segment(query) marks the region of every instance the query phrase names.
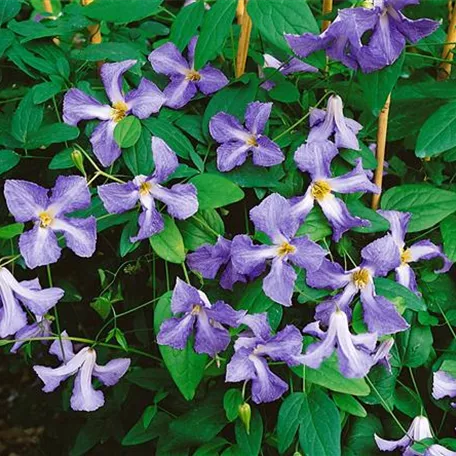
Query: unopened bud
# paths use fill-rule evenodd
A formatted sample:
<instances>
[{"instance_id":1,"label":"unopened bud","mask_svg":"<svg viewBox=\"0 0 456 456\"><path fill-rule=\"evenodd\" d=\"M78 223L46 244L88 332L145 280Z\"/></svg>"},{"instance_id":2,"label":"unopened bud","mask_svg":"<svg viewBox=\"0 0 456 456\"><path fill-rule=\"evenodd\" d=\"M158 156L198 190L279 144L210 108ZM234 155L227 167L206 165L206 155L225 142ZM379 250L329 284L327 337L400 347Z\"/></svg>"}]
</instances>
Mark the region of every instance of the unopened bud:
<instances>
[{"instance_id":1,"label":"unopened bud","mask_svg":"<svg viewBox=\"0 0 456 456\"><path fill-rule=\"evenodd\" d=\"M297 451L293 453L293 456L304 456L298 451Z\"/></svg>"},{"instance_id":2,"label":"unopened bud","mask_svg":"<svg viewBox=\"0 0 456 456\"><path fill-rule=\"evenodd\" d=\"M243 404L239 405L238 410L239 416L245 427L247 434L251 433L250 432L251 411L251 407L248 403L244 402Z\"/></svg>"},{"instance_id":3,"label":"unopened bud","mask_svg":"<svg viewBox=\"0 0 456 456\"><path fill-rule=\"evenodd\" d=\"M84 158L82 154L79 150L75 149L71 152L71 157L74 164L81 173L85 176L86 176L86 174L84 166Z\"/></svg>"}]
</instances>

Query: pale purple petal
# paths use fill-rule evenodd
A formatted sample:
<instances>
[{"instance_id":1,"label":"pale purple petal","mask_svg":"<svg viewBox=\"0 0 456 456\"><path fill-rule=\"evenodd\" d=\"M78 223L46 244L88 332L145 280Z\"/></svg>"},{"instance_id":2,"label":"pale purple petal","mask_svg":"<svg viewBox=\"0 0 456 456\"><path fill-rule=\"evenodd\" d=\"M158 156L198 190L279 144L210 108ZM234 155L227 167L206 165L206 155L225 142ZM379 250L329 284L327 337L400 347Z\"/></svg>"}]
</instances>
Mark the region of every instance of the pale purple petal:
<instances>
[{"instance_id":1,"label":"pale purple petal","mask_svg":"<svg viewBox=\"0 0 456 456\"><path fill-rule=\"evenodd\" d=\"M245 115L246 126L249 131L255 135L262 134L265 128L267 122L270 116L273 104L271 103L262 103L258 101L254 101L256 102L249 103L246 110Z\"/></svg>"},{"instance_id":2,"label":"pale purple petal","mask_svg":"<svg viewBox=\"0 0 456 456\"><path fill-rule=\"evenodd\" d=\"M309 142L299 147L296 151L294 157L296 163L299 169L304 172L308 172L311 176L313 181L328 179L331 175L330 164L334 157L338 154L338 150L332 142L328 141L323 141L321 142Z\"/></svg>"},{"instance_id":3,"label":"pale purple petal","mask_svg":"<svg viewBox=\"0 0 456 456\"><path fill-rule=\"evenodd\" d=\"M264 268L262 268L258 271L253 272L248 276L241 274L237 272L233 265L232 261L230 260L222 274L220 278L220 286L225 289L229 290L233 290L233 285L238 282L246 283L249 279L251 280L259 275L263 272Z\"/></svg>"},{"instance_id":4,"label":"pale purple petal","mask_svg":"<svg viewBox=\"0 0 456 456\"><path fill-rule=\"evenodd\" d=\"M138 88L131 91L126 95L125 100L129 110L135 116L141 119L145 119L151 116L151 114L156 113L159 111L165 101L165 97L157 86L152 82L145 78L142 78L138 87Z\"/></svg>"},{"instance_id":5,"label":"pale purple petal","mask_svg":"<svg viewBox=\"0 0 456 456\"><path fill-rule=\"evenodd\" d=\"M294 290L294 286L297 275L292 266L285 262L279 257L273 259L270 272L263 280L263 290L266 295L274 301L285 306L292 306L292 301L291 301Z\"/></svg>"},{"instance_id":6,"label":"pale purple petal","mask_svg":"<svg viewBox=\"0 0 456 456\"><path fill-rule=\"evenodd\" d=\"M289 62L284 65L280 71L284 75L288 75L301 72L306 72L315 73L319 72L319 69L301 61L293 57Z\"/></svg>"},{"instance_id":7,"label":"pale purple petal","mask_svg":"<svg viewBox=\"0 0 456 456\"><path fill-rule=\"evenodd\" d=\"M189 69L190 69L188 63L184 58L177 47L173 43L169 42L152 51L148 58L155 72L171 76L178 75L186 75Z\"/></svg>"},{"instance_id":8,"label":"pale purple petal","mask_svg":"<svg viewBox=\"0 0 456 456\"><path fill-rule=\"evenodd\" d=\"M50 321L44 318L39 321L23 327L16 333L14 337L16 341L10 351L12 353L16 353L25 342L27 339L31 339L39 337L47 337L52 334L51 329Z\"/></svg>"},{"instance_id":9,"label":"pale purple petal","mask_svg":"<svg viewBox=\"0 0 456 456\"><path fill-rule=\"evenodd\" d=\"M364 261L363 263L373 270L375 276L384 276L401 264L400 252L391 235L387 235L372 242L361 250L361 256Z\"/></svg>"},{"instance_id":10,"label":"pale purple petal","mask_svg":"<svg viewBox=\"0 0 456 456\"><path fill-rule=\"evenodd\" d=\"M300 362L305 365L314 369L318 369L323 362L332 355L335 349L337 330L333 316L332 320L332 324L328 326L328 330L325 334L316 324L307 325L303 330L304 333L308 333L315 336L316 332L322 340L314 343L307 347L305 354L300 357ZM336 311L332 314L335 315Z\"/></svg>"},{"instance_id":11,"label":"pale purple petal","mask_svg":"<svg viewBox=\"0 0 456 456\"><path fill-rule=\"evenodd\" d=\"M254 364L252 362L249 357L251 350L245 348L241 348L236 351L229 362L226 367L226 371L225 382L236 382L253 379L256 375Z\"/></svg>"},{"instance_id":12,"label":"pale purple petal","mask_svg":"<svg viewBox=\"0 0 456 456\"><path fill-rule=\"evenodd\" d=\"M432 396L438 400L448 396L452 398L456 396L456 378L451 375L443 370L438 371L433 373L433 379Z\"/></svg>"},{"instance_id":13,"label":"pale purple petal","mask_svg":"<svg viewBox=\"0 0 456 456\"><path fill-rule=\"evenodd\" d=\"M248 151L253 147L241 141L232 141L221 144L217 149L217 166L218 170L222 172L226 172L230 171L236 167L240 166L247 160Z\"/></svg>"},{"instance_id":14,"label":"pale purple petal","mask_svg":"<svg viewBox=\"0 0 456 456\"><path fill-rule=\"evenodd\" d=\"M265 341L270 340L271 336L271 327L270 327L267 313L263 312L265 313L249 314L245 315L242 319L242 323L248 326L252 332L254 336L259 339Z\"/></svg>"},{"instance_id":15,"label":"pale purple petal","mask_svg":"<svg viewBox=\"0 0 456 456\"><path fill-rule=\"evenodd\" d=\"M370 192L375 193L379 193L380 191L379 187L370 181L370 180L362 166L362 161L358 160L355 168L348 173L338 177L332 178L327 180L332 190L341 193Z\"/></svg>"},{"instance_id":16,"label":"pale purple petal","mask_svg":"<svg viewBox=\"0 0 456 456\"><path fill-rule=\"evenodd\" d=\"M212 117L209 123L209 130L213 139L219 143L224 143L234 141L239 141L244 143L250 139L250 134L241 124L237 118L229 114L222 112L220 112Z\"/></svg>"},{"instance_id":17,"label":"pale purple petal","mask_svg":"<svg viewBox=\"0 0 456 456\"><path fill-rule=\"evenodd\" d=\"M186 283L178 277L174 288L171 303L171 308L174 314L191 312L194 305L205 305L202 301L201 295L196 288Z\"/></svg>"},{"instance_id":18,"label":"pale purple petal","mask_svg":"<svg viewBox=\"0 0 456 456\"><path fill-rule=\"evenodd\" d=\"M432 444L434 445L429 446L424 453L424 456L456 456L456 451L453 451L446 448L441 445L437 444Z\"/></svg>"},{"instance_id":19,"label":"pale purple petal","mask_svg":"<svg viewBox=\"0 0 456 456\"><path fill-rule=\"evenodd\" d=\"M329 288L333 290L344 287L350 282L350 273L344 271L344 269L337 263L332 262L327 259L324 259L319 269L311 274L306 275L306 281L308 285L314 288Z\"/></svg>"},{"instance_id":20,"label":"pale purple petal","mask_svg":"<svg viewBox=\"0 0 456 456\"><path fill-rule=\"evenodd\" d=\"M257 375L252 380L252 401L258 404L272 402L281 397L288 389L287 383L285 382L270 370L265 359L255 356L251 356L251 360L254 366Z\"/></svg>"},{"instance_id":21,"label":"pale purple petal","mask_svg":"<svg viewBox=\"0 0 456 456\"><path fill-rule=\"evenodd\" d=\"M85 178L81 176L59 176L52 190L48 210L56 217L61 214L65 214L90 207L91 195Z\"/></svg>"},{"instance_id":22,"label":"pale purple petal","mask_svg":"<svg viewBox=\"0 0 456 456\"><path fill-rule=\"evenodd\" d=\"M309 186L304 196L291 199L292 205L290 214L294 218L296 218L301 225L303 223L307 216L314 206L315 199L312 194L312 188L313 187Z\"/></svg>"},{"instance_id":23,"label":"pale purple petal","mask_svg":"<svg viewBox=\"0 0 456 456\"><path fill-rule=\"evenodd\" d=\"M319 36L314 35L310 33L304 33L303 35L291 34L285 34L284 36L290 47L294 53L300 57L304 58L313 53L319 50L325 49L329 45L333 38L326 33L324 33Z\"/></svg>"},{"instance_id":24,"label":"pale purple petal","mask_svg":"<svg viewBox=\"0 0 456 456\"><path fill-rule=\"evenodd\" d=\"M68 334L66 330L61 333L61 337L54 340L49 349L49 354L56 356L60 361L66 363L70 360L75 356L72 341L68 339Z\"/></svg>"},{"instance_id":25,"label":"pale purple petal","mask_svg":"<svg viewBox=\"0 0 456 456\"><path fill-rule=\"evenodd\" d=\"M187 255L187 263L191 269L200 273L204 279L214 279L216 276L220 268L225 265L230 261L231 253L231 241L219 236L215 245L205 244L197 249L196 251Z\"/></svg>"},{"instance_id":26,"label":"pale purple petal","mask_svg":"<svg viewBox=\"0 0 456 456\"><path fill-rule=\"evenodd\" d=\"M116 63L107 63L103 64L100 71L100 75L108 97L112 104L125 101L122 86L122 82L123 74L136 64L137 60L127 60Z\"/></svg>"},{"instance_id":27,"label":"pale purple petal","mask_svg":"<svg viewBox=\"0 0 456 456\"><path fill-rule=\"evenodd\" d=\"M402 264L395 269L396 281L412 291L417 294L418 293L418 289L416 280L416 276L414 272L411 267L407 264Z\"/></svg>"},{"instance_id":28,"label":"pale purple petal","mask_svg":"<svg viewBox=\"0 0 456 456\"><path fill-rule=\"evenodd\" d=\"M160 345L164 345L172 347L172 348L181 350L185 348L188 338L192 331L196 317L190 313L181 318L171 318L166 320L161 324L159 333L157 335L157 343Z\"/></svg>"},{"instance_id":29,"label":"pale purple petal","mask_svg":"<svg viewBox=\"0 0 456 456\"><path fill-rule=\"evenodd\" d=\"M117 358L109 361L106 365L102 366L95 364L93 372L93 376L99 379L104 385L108 386L112 386L116 384L120 379L127 371L131 363L131 360L127 358Z\"/></svg>"},{"instance_id":30,"label":"pale purple petal","mask_svg":"<svg viewBox=\"0 0 456 456\"><path fill-rule=\"evenodd\" d=\"M196 187L192 184L177 184L168 189L157 184L156 184L151 188L151 193L153 197L162 202L167 206L167 211L171 216L180 220L189 218L198 211L198 203Z\"/></svg>"},{"instance_id":31,"label":"pale purple petal","mask_svg":"<svg viewBox=\"0 0 456 456\"><path fill-rule=\"evenodd\" d=\"M196 84L188 79L184 76L173 76L170 82L163 92L166 100L165 105L174 109L179 109L186 105L197 93L197 89Z\"/></svg>"},{"instance_id":32,"label":"pale purple petal","mask_svg":"<svg viewBox=\"0 0 456 456\"><path fill-rule=\"evenodd\" d=\"M61 254L61 249L58 245L57 238L52 229L48 228L41 228L39 224L36 224L32 229L22 234L19 239L19 248L20 252L23 257L28 268L33 269L38 266L48 265L57 262Z\"/></svg>"},{"instance_id":33,"label":"pale purple petal","mask_svg":"<svg viewBox=\"0 0 456 456\"><path fill-rule=\"evenodd\" d=\"M386 451L391 452L397 449L402 449L408 447L412 442L410 438L409 438L407 434L399 440L387 440L380 437L374 434L375 441L378 447L382 451Z\"/></svg>"},{"instance_id":34,"label":"pale purple petal","mask_svg":"<svg viewBox=\"0 0 456 456\"><path fill-rule=\"evenodd\" d=\"M218 301L210 308L206 308L205 311L209 318L222 324L227 325L233 327L238 327L241 323L241 321L246 314L245 310L236 311L229 305L222 301Z\"/></svg>"},{"instance_id":35,"label":"pale purple petal","mask_svg":"<svg viewBox=\"0 0 456 456\"><path fill-rule=\"evenodd\" d=\"M130 239L131 242L135 242L139 240L144 240L160 232L164 229L164 222L163 218L156 208L154 200L149 193L146 195L141 195L140 199L142 207L143 208L138 220L140 228L138 234Z\"/></svg>"},{"instance_id":36,"label":"pale purple petal","mask_svg":"<svg viewBox=\"0 0 456 456\"><path fill-rule=\"evenodd\" d=\"M306 235L301 237L295 238L291 241L291 245L295 247L296 251L288 255L288 259L293 263L300 267L305 269L310 272L313 272L317 270L321 267L323 260L327 254L327 252L317 244L309 239Z\"/></svg>"},{"instance_id":37,"label":"pale purple petal","mask_svg":"<svg viewBox=\"0 0 456 456\"><path fill-rule=\"evenodd\" d=\"M153 178L154 182L161 183L167 180L172 173L176 170L179 165L176 153L159 137L153 136L151 140L151 145L155 168L152 178Z\"/></svg>"},{"instance_id":38,"label":"pale purple petal","mask_svg":"<svg viewBox=\"0 0 456 456\"><path fill-rule=\"evenodd\" d=\"M131 181L125 184L113 183L101 185L97 188L99 197L102 201L104 206L109 213L118 214L133 209L136 205L139 199L139 192L135 184Z\"/></svg>"},{"instance_id":39,"label":"pale purple petal","mask_svg":"<svg viewBox=\"0 0 456 456\"><path fill-rule=\"evenodd\" d=\"M1 303L0 312L0 338L4 338L15 333L27 325L27 318L26 314L22 309L19 303L15 297L11 288L4 280L0 279L0 299ZM2 272L5 270L3 267Z\"/></svg>"},{"instance_id":40,"label":"pale purple petal","mask_svg":"<svg viewBox=\"0 0 456 456\"><path fill-rule=\"evenodd\" d=\"M419 41L429 35L433 33L439 26L439 22L432 20L424 18L424 19L413 20L406 17L401 12L397 12L399 20L396 20L395 23L396 28L402 33L409 42L414 43ZM394 8L398 8L395 4Z\"/></svg>"},{"instance_id":41,"label":"pale purple petal","mask_svg":"<svg viewBox=\"0 0 456 456\"><path fill-rule=\"evenodd\" d=\"M90 138L93 149L95 155L103 166L106 167L110 166L121 154L121 149L115 141L114 138L114 130L117 124L115 121L103 121L95 128Z\"/></svg>"},{"instance_id":42,"label":"pale purple petal","mask_svg":"<svg viewBox=\"0 0 456 456\"><path fill-rule=\"evenodd\" d=\"M351 317L351 312L350 305L358 292L357 287L351 282L347 284L342 292L327 300L319 304L316 308L315 315L314 319L321 321L323 325L328 325L332 314L338 309L342 311L349 317Z\"/></svg>"},{"instance_id":43,"label":"pale purple petal","mask_svg":"<svg viewBox=\"0 0 456 456\"><path fill-rule=\"evenodd\" d=\"M26 222L37 219L40 213L44 211L48 205L48 190L34 183L22 180L12 180L10 179L5 181L4 190L4 194L7 206L9 211L14 217L17 222Z\"/></svg>"},{"instance_id":44,"label":"pale purple petal","mask_svg":"<svg viewBox=\"0 0 456 456\"><path fill-rule=\"evenodd\" d=\"M190 41L187 47L187 58L191 67L194 68L194 59L196 47L198 40L198 36L193 36Z\"/></svg>"},{"instance_id":45,"label":"pale purple petal","mask_svg":"<svg viewBox=\"0 0 456 456\"><path fill-rule=\"evenodd\" d=\"M204 309L197 314L196 321L196 331L194 348L197 353L205 353L213 357L227 348L230 342L230 336L228 331L217 321L212 321Z\"/></svg>"},{"instance_id":46,"label":"pale purple petal","mask_svg":"<svg viewBox=\"0 0 456 456\"><path fill-rule=\"evenodd\" d=\"M440 258L443 260L444 264L442 268L434 272L437 273L444 273L448 271L451 267L453 263L449 259L443 252L441 246L438 246L428 240L423 240L414 244L407 250L411 255L411 261L417 261L422 259L427 260L434 258Z\"/></svg>"},{"instance_id":47,"label":"pale purple petal","mask_svg":"<svg viewBox=\"0 0 456 456\"><path fill-rule=\"evenodd\" d=\"M257 166L268 167L277 165L283 162L285 158L280 148L276 143L265 136L260 136L256 141L257 145L252 147L253 163Z\"/></svg>"},{"instance_id":48,"label":"pale purple petal","mask_svg":"<svg viewBox=\"0 0 456 456\"><path fill-rule=\"evenodd\" d=\"M203 94L208 95L213 93L219 90L227 85L229 81L225 75L218 69L214 68L210 65L206 65L205 67L198 71L200 78L196 83L196 85Z\"/></svg>"},{"instance_id":49,"label":"pale purple petal","mask_svg":"<svg viewBox=\"0 0 456 456\"><path fill-rule=\"evenodd\" d=\"M64 122L75 127L81 120L90 120L94 119L105 120L105 121L110 119L112 114L112 108L108 105L101 104L99 101L78 89L72 88L65 94L63 102L63 118Z\"/></svg>"},{"instance_id":50,"label":"pale purple petal","mask_svg":"<svg viewBox=\"0 0 456 456\"><path fill-rule=\"evenodd\" d=\"M258 245L254 245L251 239L246 235L236 235L232 242L232 248L231 252L232 256L232 260L235 267L241 274L249 274L263 265L267 259L273 258L276 254L276 247Z\"/></svg>"},{"instance_id":51,"label":"pale purple petal","mask_svg":"<svg viewBox=\"0 0 456 456\"><path fill-rule=\"evenodd\" d=\"M403 248L405 244L405 238L411 216L411 213L406 212L378 210L378 213L388 221L390 225L390 230L391 234L399 249Z\"/></svg>"}]
</instances>

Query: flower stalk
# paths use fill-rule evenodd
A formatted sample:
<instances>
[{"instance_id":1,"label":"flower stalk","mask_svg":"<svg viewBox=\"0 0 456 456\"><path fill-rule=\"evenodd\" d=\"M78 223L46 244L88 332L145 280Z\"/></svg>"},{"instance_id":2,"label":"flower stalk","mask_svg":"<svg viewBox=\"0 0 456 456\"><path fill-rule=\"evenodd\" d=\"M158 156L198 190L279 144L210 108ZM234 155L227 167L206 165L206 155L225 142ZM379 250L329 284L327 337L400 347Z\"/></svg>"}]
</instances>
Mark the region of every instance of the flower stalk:
<instances>
[{"instance_id":1,"label":"flower stalk","mask_svg":"<svg viewBox=\"0 0 456 456\"><path fill-rule=\"evenodd\" d=\"M240 18L241 34L240 32L239 44L236 59L236 77L238 78L244 74L248 52L252 27L252 22L246 8L248 0L239 0L238 6L238 10L241 10L240 4L242 4L242 15Z\"/></svg>"}]
</instances>

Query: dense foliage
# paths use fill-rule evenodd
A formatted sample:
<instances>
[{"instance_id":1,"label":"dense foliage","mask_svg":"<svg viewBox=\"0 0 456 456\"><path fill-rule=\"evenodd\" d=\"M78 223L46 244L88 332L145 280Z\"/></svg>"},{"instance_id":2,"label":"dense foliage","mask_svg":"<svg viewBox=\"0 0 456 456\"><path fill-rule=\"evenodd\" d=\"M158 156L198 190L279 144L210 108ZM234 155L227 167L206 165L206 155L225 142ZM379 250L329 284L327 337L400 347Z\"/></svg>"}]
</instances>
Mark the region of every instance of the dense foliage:
<instances>
[{"instance_id":1,"label":"dense foliage","mask_svg":"<svg viewBox=\"0 0 456 456\"><path fill-rule=\"evenodd\" d=\"M2 189L0 236L0 387L0 454L154 454L163 456L244 455L374 455L384 450L431 456L456 454L456 288L451 267L456 257L456 89L451 50L445 52L452 0L350 0L334 2L333 12L323 15L321 0L248 0L245 13L237 0L189 1L167 0L0 0L0 170ZM386 138L386 162L381 156Z\"/></svg>"}]
</instances>

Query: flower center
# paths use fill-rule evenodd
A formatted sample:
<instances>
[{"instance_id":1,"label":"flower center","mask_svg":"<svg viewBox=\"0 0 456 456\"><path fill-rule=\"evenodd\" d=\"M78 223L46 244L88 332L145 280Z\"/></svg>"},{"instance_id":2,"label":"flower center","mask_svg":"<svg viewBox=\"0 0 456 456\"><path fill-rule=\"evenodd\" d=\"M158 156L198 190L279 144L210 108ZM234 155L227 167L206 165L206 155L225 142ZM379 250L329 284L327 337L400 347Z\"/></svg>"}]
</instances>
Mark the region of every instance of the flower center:
<instances>
[{"instance_id":1,"label":"flower center","mask_svg":"<svg viewBox=\"0 0 456 456\"><path fill-rule=\"evenodd\" d=\"M402 264L406 264L410 262L412 259L412 255L409 249L405 249L407 250L403 250L401 254L401 262Z\"/></svg>"},{"instance_id":2,"label":"flower center","mask_svg":"<svg viewBox=\"0 0 456 456\"><path fill-rule=\"evenodd\" d=\"M47 212L41 212L39 215L40 223L40 227L45 228L49 226L52 223L53 219L52 215L51 215Z\"/></svg>"},{"instance_id":3,"label":"flower center","mask_svg":"<svg viewBox=\"0 0 456 456\"><path fill-rule=\"evenodd\" d=\"M200 80L201 79L201 75L195 70L194 71L193 69L188 71L185 79L191 81L195 82Z\"/></svg>"},{"instance_id":4,"label":"flower center","mask_svg":"<svg viewBox=\"0 0 456 456\"><path fill-rule=\"evenodd\" d=\"M119 122L126 117L126 114L128 110L128 107L126 103L122 101L117 102L113 103L111 111L111 119L115 122Z\"/></svg>"},{"instance_id":5,"label":"flower center","mask_svg":"<svg viewBox=\"0 0 456 456\"><path fill-rule=\"evenodd\" d=\"M296 247L295 247L287 242L283 242L278 248L277 252L279 257L280 256L283 257L283 256L294 253L296 251Z\"/></svg>"},{"instance_id":6,"label":"flower center","mask_svg":"<svg viewBox=\"0 0 456 456\"><path fill-rule=\"evenodd\" d=\"M364 268L354 272L352 275L352 282L360 289L365 287L368 283L370 279L370 274L368 270Z\"/></svg>"},{"instance_id":7,"label":"flower center","mask_svg":"<svg viewBox=\"0 0 456 456\"><path fill-rule=\"evenodd\" d=\"M191 313L193 315L198 315L201 311L201 305L197 304L198 305L194 305L192 310Z\"/></svg>"},{"instance_id":8,"label":"flower center","mask_svg":"<svg viewBox=\"0 0 456 456\"><path fill-rule=\"evenodd\" d=\"M311 192L313 197L318 200L321 200L325 198L331 192L331 188L328 182L321 180L313 183L312 186Z\"/></svg>"},{"instance_id":9,"label":"flower center","mask_svg":"<svg viewBox=\"0 0 456 456\"><path fill-rule=\"evenodd\" d=\"M146 182L141 183L139 188L139 192L141 196L146 196L150 191L152 187L152 185L151 183L146 181Z\"/></svg>"},{"instance_id":10,"label":"flower center","mask_svg":"<svg viewBox=\"0 0 456 456\"><path fill-rule=\"evenodd\" d=\"M258 145L257 138L253 135L246 140L246 143L247 145L257 147Z\"/></svg>"}]
</instances>

